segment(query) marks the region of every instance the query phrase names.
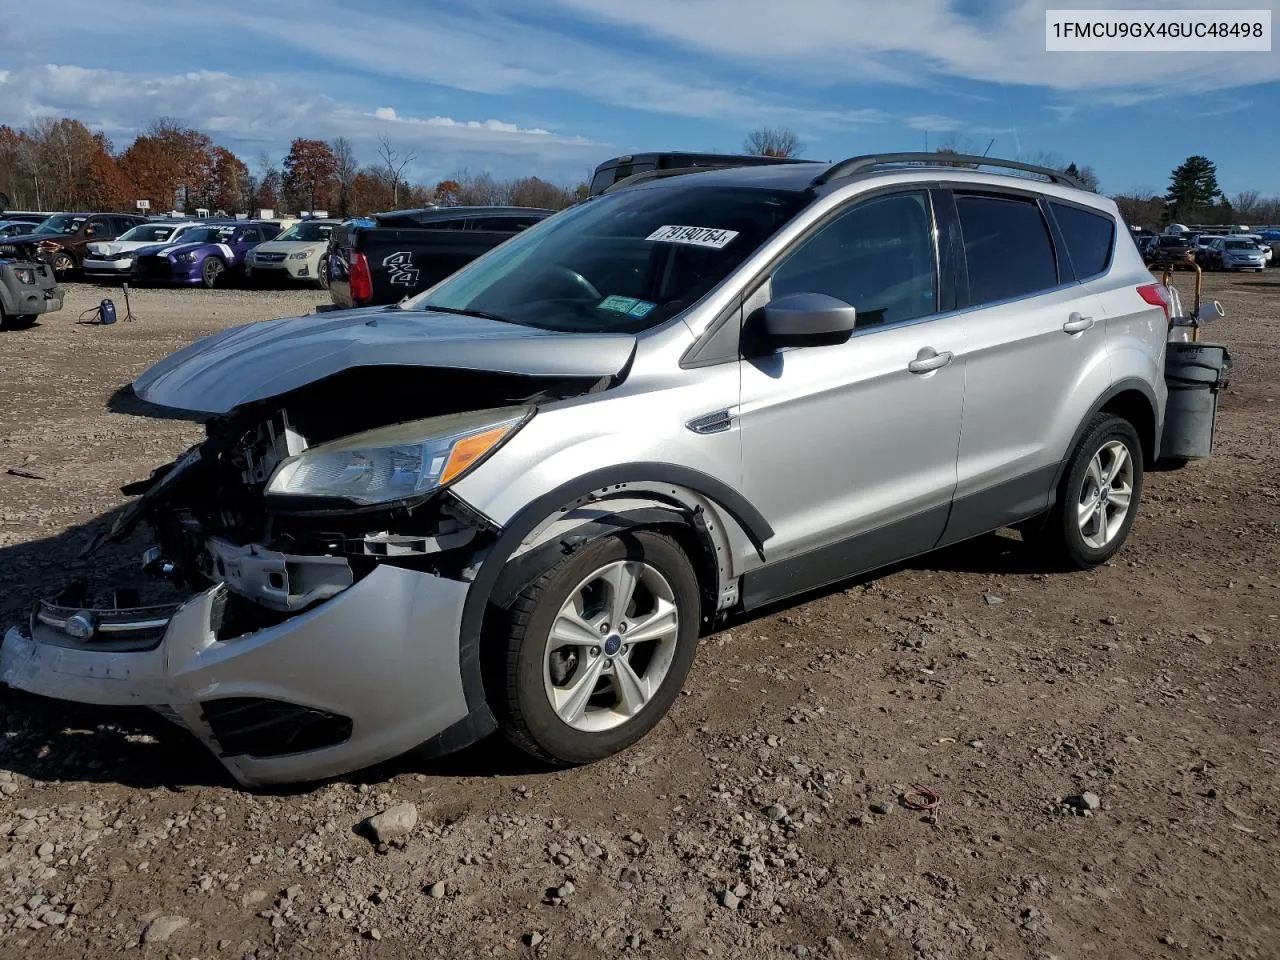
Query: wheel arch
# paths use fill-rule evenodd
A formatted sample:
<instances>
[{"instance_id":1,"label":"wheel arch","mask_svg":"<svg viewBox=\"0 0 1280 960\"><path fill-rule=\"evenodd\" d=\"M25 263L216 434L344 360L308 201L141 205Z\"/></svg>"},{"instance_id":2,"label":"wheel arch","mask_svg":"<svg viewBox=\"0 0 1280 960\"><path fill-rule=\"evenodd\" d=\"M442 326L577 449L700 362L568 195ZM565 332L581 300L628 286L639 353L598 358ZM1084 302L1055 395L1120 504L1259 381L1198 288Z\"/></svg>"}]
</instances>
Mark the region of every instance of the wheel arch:
<instances>
[{"instance_id":1,"label":"wheel arch","mask_svg":"<svg viewBox=\"0 0 1280 960\"><path fill-rule=\"evenodd\" d=\"M491 629L501 608L496 600L512 598L544 568L538 561L563 556L566 537L572 550L622 529L659 529L676 535L701 576L714 568L717 601L721 591L720 569L732 559L724 557L730 542L724 518L740 527L760 555L773 532L763 515L738 492L710 475L674 464L640 463L607 467L588 473L531 501L508 521L479 565L466 599L459 631L459 665L470 716L453 731L446 732L424 747L429 753L438 753L464 745L496 729L497 723L487 703L482 656L487 629ZM529 557L509 571L511 558Z\"/></svg>"},{"instance_id":2,"label":"wheel arch","mask_svg":"<svg viewBox=\"0 0 1280 960\"><path fill-rule=\"evenodd\" d=\"M1076 429L1060 463L1054 480L1053 491L1055 496L1067 471L1072 455L1083 439L1093 418L1100 413L1112 413L1130 422L1138 433L1146 468L1154 463L1159 454L1158 417L1158 402L1154 389L1146 381L1136 378L1128 378L1116 382L1092 404Z\"/></svg>"}]
</instances>

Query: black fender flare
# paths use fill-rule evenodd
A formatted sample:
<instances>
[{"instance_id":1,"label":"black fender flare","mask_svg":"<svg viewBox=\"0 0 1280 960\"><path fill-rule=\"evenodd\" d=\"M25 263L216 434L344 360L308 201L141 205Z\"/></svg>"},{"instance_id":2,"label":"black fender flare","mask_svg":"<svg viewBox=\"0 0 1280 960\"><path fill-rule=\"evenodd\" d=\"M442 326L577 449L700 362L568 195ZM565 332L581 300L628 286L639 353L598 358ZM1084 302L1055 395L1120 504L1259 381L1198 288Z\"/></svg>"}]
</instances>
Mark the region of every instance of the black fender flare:
<instances>
[{"instance_id":1,"label":"black fender flare","mask_svg":"<svg viewBox=\"0 0 1280 960\"><path fill-rule=\"evenodd\" d=\"M766 518L740 493L709 474L679 465L653 462L612 465L583 475L531 501L505 526L479 568L465 599L459 634L459 667L469 715L418 748L426 756L437 756L460 749L498 729L497 719L487 704L481 659L484 618L501 589L506 594L519 579L521 570L501 583L509 559L524 539L557 510L593 494L622 494L629 485L639 483L669 483L692 491L716 503L741 526L763 558L763 545L774 533ZM671 509L638 510L631 523L665 519L668 523L680 517L682 511ZM559 540L549 546L559 547Z\"/></svg>"},{"instance_id":2,"label":"black fender flare","mask_svg":"<svg viewBox=\"0 0 1280 960\"><path fill-rule=\"evenodd\" d=\"M1083 439L1089 424L1108 402L1123 393L1134 391L1141 393L1147 400L1150 405L1156 433L1152 444L1157 457L1159 452L1161 418L1159 414L1159 406L1154 390L1146 381L1136 378L1127 378L1114 383L1092 404L1073 435L1070 443L1056 470L1050 494L1050 506L1054 505L1060 487L1073 454Z\"/></svg>"}]
</instances>

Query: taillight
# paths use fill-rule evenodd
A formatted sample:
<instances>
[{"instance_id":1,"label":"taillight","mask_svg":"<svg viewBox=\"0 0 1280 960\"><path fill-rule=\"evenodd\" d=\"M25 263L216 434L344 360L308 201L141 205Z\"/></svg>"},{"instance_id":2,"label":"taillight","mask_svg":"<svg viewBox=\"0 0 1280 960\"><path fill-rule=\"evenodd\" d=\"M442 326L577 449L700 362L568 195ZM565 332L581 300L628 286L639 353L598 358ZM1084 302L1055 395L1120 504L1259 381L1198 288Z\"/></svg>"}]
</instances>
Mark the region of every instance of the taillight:
<instances>
[{"instance_id":1,"label":"taillight","mask_svg":"<svg viewBox=\"0 0 1280 960\"><path fill-rule=\"evenodd\" d=\"M349 267L349 287L352 300L358 305L362 305L372 300L373 294L372 278L367 258L362 252L353 250Z\"/></svg>"},{"instance_id":2,"label":"taillight","mask_svg":"<svg viewBox=\"0 0 1280 960\"><path fill-rule=\"evenodd\" d=\"M1166 289L1162 283L1152 283L1138 286L1137 291L1144 301L1151 305L1161 307L1165 314L1167 323L1171 318L1171 302Z\"/></svg>"}]
</instances>

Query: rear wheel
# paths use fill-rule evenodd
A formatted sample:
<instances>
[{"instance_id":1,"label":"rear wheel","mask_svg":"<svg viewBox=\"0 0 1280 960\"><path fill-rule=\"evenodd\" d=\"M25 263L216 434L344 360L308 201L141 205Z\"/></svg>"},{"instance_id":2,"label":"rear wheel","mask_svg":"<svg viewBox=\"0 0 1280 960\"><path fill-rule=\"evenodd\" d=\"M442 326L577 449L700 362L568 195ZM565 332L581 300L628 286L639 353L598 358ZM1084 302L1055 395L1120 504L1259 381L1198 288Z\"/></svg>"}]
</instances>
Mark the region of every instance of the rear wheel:
<instances>
[{"instance_id":1,"label":"rear wheel","mask_svg":"<svg viewBox=\"0 0 1280 960\"><path fill-rule=\"evenodd\" d=\"M521 593L510 609L503 666L503 729L509 739L527 752L554 765L572 765L593 762L623 750L641 738L661 720L677 697L694 659L699 629L701 596L694 568L674 540L656 533L641 531L593 542L551 568Z\"/></svg>"},{"instance_id":2,"label":"rear wheel","mask_svg":"<svg viewBox=\"0 0 1280 960\"><path fill-rule=\"evenodd\" d=\"M215 287L225 272L225 264L220 258L211 256L206 258L202 266L201 277L204 287L211 289Z\"/></svg>"},{"instance_id":3,"label":"rear wheel","mask_svg":"<svg viewBox=\"0 0 1280 960\"><path fill-rule=\"evenodd\" d=\"M1042 525L1024 528L1024 536L1043 552L1056 566L1080 570L1088 569L1103 563L1120 550L1126 540L1136 516L1142 488L1144 463L1141 444L1134 428L1127 420L1112 414L1100 413L1094 417L1070 461L1054 506Z\"/></svg>"}]
</instances>

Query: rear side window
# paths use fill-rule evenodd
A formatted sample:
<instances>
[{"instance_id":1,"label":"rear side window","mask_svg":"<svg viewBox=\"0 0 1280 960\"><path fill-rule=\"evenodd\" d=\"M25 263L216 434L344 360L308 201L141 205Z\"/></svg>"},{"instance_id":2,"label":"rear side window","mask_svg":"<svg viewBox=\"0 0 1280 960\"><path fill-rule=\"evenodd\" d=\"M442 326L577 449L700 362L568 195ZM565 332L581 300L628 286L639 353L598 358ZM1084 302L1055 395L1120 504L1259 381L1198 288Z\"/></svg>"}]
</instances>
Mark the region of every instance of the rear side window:
<instances>
[{"instance_id":1,"label":"rear side window","mask_svg":"<svg viewBox=\"0 0 1280 960\"><path fill-rule=\"evenodd\" d=\"M1110 265L1114 243L1114 222L1112 218L1103 214L1090 212L1077 207L1050 202L1078 280L1098 275L1106 271Z\"/></svg>"},{"instance_id":2,"label":"rear side window","mask_svg":"<svg viewBox=\"0 0 1280 960\"><path fill-rule=\"evenodd\" d=\"M615 182L615 173L617 168L612 167L608 167L598 171L594 176L590 188L591 195L598 195Z\"/></svg>"},{"instance_id":3,"label":"rear side window","mask_svg":"<svg viewBox=\"0 0 1280 960\"><path fill-rule=\"evenodd\" d=\"M530 225L532 221L527 218L503 217L478 217L473 219L471 229L479 231L515 232Z\"/></svg>"},{"instance_id":4,"label":"rear side window","mask_svg":"<svg viewBox=\"0 0 1280 960\"><path fill-rule=\"evenodd\" d=\"M1056 260L1048 228L1037 204L1028 200L989 196L957 195L955 199L961 225L967 263L971 303L976 305L1027 296L1055 287L1059 283Z\"/></svg>"}]
</instances>

